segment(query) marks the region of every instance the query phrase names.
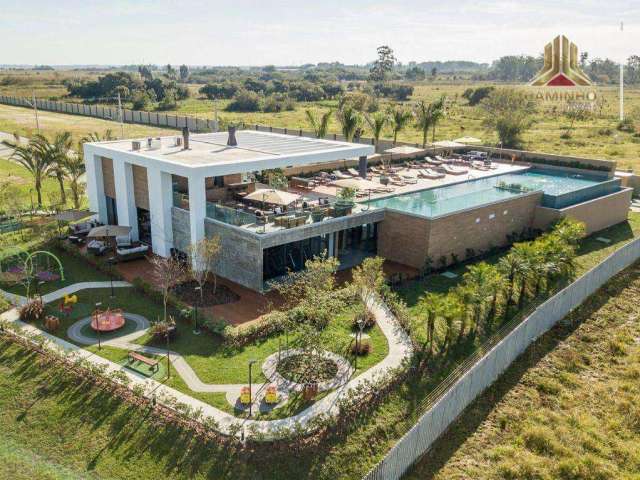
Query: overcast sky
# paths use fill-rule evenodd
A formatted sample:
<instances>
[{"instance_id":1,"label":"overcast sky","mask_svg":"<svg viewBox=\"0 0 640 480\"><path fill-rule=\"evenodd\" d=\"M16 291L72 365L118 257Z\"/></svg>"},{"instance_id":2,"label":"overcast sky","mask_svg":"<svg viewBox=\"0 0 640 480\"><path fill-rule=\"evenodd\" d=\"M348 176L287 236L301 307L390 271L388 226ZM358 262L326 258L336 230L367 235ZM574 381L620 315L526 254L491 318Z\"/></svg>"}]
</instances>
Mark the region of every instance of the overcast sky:
<instances>
[{"instance_id":1,"label":"overcast sky","mask_svg":"<svg viewBox=\"0 0 640 480\"><path fill-rule=\"evenodd\" d=\"M552 0L509 1L505 0L404 0L323 0L312 2L301 0L237 0L233 1L199 0L57 0L0 0L0 64L126 64L139 63L209 65L288 65L329 61L365 63L375 58L375 48L382 44L390 44L401 62L458 59L488 62L502 55L523 53L537 55L555 35L563 33L590 55L618 59L640 51L640 0ZM618 25L622 19L626 24L622 37Z\"/></svg>"}]
</instances>

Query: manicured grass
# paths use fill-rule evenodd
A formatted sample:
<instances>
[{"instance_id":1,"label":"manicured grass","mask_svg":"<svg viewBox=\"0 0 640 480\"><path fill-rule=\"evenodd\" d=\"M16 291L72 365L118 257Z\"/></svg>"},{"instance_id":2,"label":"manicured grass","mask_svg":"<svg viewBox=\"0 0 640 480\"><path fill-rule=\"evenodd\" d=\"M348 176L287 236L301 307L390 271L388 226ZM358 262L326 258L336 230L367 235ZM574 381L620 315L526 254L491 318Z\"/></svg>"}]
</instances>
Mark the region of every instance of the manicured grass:
<instances>
[{"instance_id":1,"label":"manicured grass","mask_svg":"<svg viewBox=\"0 0 640 480\"><path fill-rule=\"evenodd\" d=\"M640 288L640 265L635 265L610 283L561 324L539 340L506 372L504 376L472 405L415 468L408 478L414 480L465 478L607 479L636 479L640 477L640 432L638 428L640 388L640 345L637 340L640 336L638 292Z\"/></svg>"},{"instance_id":2,"label":"manicured grass","mask_svg":"<svg viewBox=\"0 0 640 480\"><path fill-rule=\"evenodd\" d=\"M49 293L64 287L70 285L80 282L93 281L108 281L109 277L92 266L82 259L68 253L63 250L54 248L48 250L58 257L62 264L64 271L64 280L61 279L56 281L46 282L39 286L32 284L31 289L32 293L35 293L37 287L39 293L44 294ZM42 255L37 257L37 264L42 269L46 269L48 264L49 270L58 274L58 267L56 261L46 256ZM26 294L25 286L21 284L0 283L0 288L11 293L22 295Z\"/></svg>"}]
</instances>

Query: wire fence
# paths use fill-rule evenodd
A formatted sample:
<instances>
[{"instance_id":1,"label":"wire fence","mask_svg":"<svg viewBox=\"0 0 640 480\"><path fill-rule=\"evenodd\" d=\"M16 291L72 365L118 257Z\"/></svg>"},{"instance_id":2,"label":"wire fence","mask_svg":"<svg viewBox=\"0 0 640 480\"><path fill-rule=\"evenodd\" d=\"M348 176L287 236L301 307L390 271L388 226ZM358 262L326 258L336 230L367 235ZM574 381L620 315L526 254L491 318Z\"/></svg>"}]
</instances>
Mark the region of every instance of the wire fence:
<instances>
[{"instance_id":1,"label":"wire fence","mask_svg":"<svg viewBox=\"0 0 640 480\"><path fill-rule=\"evenodd\" d=\"M506 370L532 343L583 302L616 274L640 259L640 239L636 239L615 252L598 265L540 305L507 323L486 343L457 367L436 389L431 392L415 410L416 422L375 467L364 476L362 480L389 480L400 479L404 474L433 444L468 406Z\"/></svg>"}]
</instances>

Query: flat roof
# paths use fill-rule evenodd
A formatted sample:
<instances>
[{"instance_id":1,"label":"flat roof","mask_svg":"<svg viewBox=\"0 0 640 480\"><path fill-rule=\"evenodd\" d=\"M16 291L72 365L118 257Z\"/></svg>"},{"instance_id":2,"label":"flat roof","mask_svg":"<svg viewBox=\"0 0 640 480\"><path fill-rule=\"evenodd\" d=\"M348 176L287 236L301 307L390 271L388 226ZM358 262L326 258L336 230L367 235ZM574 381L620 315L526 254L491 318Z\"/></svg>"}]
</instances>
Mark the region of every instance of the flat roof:
<instances>
[{"instance_id":1,"label":"flat roof","mask_svg":"<svg viewBox=\"0 0 640 480\"><path fill-rule=\"evenodd\" d=\"M146 138L140 140L143 148L133 151L131 139L84 144L99 154L108 157L122 158L122 155L113 155L117 152L126 155L127 161L147 166L152 162L159 162L165 165L167 171L202 169L210 174L221 175L326 162L374 154L373 146L297 136L247 130L236 131L237 146L227 146L228 132L191 134L188 151L176 145L175 139L182 134L160 138L160 148L148 148Z\"/></svg>"}]
</instances>

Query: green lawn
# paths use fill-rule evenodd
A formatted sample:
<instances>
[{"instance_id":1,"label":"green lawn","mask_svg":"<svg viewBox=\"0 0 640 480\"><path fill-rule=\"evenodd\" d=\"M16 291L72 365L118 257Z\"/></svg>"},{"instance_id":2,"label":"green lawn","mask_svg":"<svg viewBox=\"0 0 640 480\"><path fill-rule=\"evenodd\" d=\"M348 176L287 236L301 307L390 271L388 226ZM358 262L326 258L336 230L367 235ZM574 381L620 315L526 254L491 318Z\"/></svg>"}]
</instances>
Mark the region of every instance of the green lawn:
<instances>
[{"instance_id":1,"label":"green lawn","mask_svg":"<svg viewBox=\"0 0 640 480\"><path fill-rule=\"evenodd\" d=\"M108 281L109 277L92 266L82 259L63 250L54 248L49 250L60 259L64 272L64 280L50 281L38 286L32 284L31 288L33 294L38 289L39 293L44 294L49 293L64 287L70 285L80 282L93 281ZM37 257L37 266L41 269L46 269L58 274L58 266L54 260L43 255ZM22 295L26 294L25 285L18 283L19 284L0 283L0 288L11 293Z\"/></svg>"},{"instance_id":2,"label":"green lawn","mask_svg":"<svg viewBox=\"0 0 640 480\"><path fill-rule=\"evenodd\" d=\"M205 332L194 336L192 326L179 318L178 323L178 338L170 343L170 349L181 354L204 383L237 384L248 383L248 361L255 358L259 367L269 355L277 352L279 347L286 349L287 334L276 335L238 349L227 347L220 338ZM59 301L53 302L47 306L49 313L59 316L61 320L61 327L55 334L69 342L74 343L67 335L67 329L75 322L90 315L97 303L102 303L101 308L121 308L126 312L141 314L151 321L163 317L162 306L139 294L132 294L133 290L125 288L115 289L115 298L110 298L110 288L79 291L77 295L79 302L69 316L61 315L58 309ZM349 308L333 319L326 331L327 348L353 360L352 356L346 353L346 348L351 339L351 323L355 309ZM379 327L375 326L369 332L372 349L368 355L359 358L356 373L361 373L380 362L388 353L388 342ZM233 409L222 394L201 393L190 390L178 374L172 371L172 376L163 383L178 390L231 413ZM100 350L95 346L87 347L79 345L118 364L127 358L127 351L111 347L104 347ZM290 404L270 414L269 418L288 416L308 406L295 398ZM132 332L134 326L133 322L128 322L122 330L100 336L104 340ZM135 341L139 344L166 348L165 342L155 343L151 335L147 334ZM258 384L266 381L260 367L253 369L253 381ZM292 334L287 336L291 348L296 346L296 335ZM87 327L84 332L93 335ZM169 312L177 317L177 312Z\"/></svg>"}]
</instances>

